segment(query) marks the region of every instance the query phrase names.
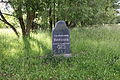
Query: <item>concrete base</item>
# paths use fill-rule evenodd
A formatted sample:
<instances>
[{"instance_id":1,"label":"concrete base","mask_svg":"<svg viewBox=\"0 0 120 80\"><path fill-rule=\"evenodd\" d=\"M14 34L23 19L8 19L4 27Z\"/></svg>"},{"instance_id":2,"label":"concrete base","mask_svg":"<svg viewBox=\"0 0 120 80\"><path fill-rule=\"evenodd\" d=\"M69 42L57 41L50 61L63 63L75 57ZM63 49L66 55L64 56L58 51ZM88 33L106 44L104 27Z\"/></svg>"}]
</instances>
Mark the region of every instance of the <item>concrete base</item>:
<instances>
[{"instance_id":1,"label":"concrete base","mask_svg":"<svg viewBox=\"0 0 120 80\"><path fill-rule=\"evenodd\" d=\"M69 54L54 54L54 56L60 56L67 57L71 57L73 55Z\"/></svg>"}]
</instances>

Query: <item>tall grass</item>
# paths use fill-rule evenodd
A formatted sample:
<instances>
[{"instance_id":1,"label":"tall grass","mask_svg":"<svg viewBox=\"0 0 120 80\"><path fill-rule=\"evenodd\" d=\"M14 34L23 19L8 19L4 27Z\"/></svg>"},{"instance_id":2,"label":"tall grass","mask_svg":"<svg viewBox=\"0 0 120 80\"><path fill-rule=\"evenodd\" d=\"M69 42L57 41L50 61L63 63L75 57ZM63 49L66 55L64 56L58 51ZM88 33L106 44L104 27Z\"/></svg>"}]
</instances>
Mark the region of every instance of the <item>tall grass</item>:
<instances>
[{"instance_id":1,"label":"tall grass","mask_svg":"<svg viewBox=\"0 0 120 80\"><path fill-rule=\"evenodd\" d=\"M71 30L71 40L70 38L71 44L71 51L72 57L68 58L60 57L56 57L52 56L51 51L52 42L51 41L51 33L50 33L46 31L41 31L37 34L33 33L30 38L19 38L15 37L14 33L8 30L8 32L4 32L7 30L0 30L0 80L120 80L120 35L120 31L119 27L107 27L95 28L91 27L93 28L78 28Z\"/></svg>"}]
</instances>

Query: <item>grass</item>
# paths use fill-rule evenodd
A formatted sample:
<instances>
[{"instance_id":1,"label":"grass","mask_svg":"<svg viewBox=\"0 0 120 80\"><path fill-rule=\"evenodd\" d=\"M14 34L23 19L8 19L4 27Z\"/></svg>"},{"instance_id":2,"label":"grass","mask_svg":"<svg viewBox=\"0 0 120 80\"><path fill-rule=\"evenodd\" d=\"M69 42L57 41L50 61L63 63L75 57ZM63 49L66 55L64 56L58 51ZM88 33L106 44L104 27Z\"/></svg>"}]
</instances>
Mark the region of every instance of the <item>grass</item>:
<instances>
[{"instance_id":1,"label":"grass","mask_svg":"<svg viewBox=\"0 0 120 80\"><path fill-rule=\"evenodd\" d=\"M73 30L71 30L71 52L73 56L69 58L60 57L56 57L52 56L51 51L51 33L50 33L46 31L41 31L37 34L31 34L31 37L26 39L19 38L19 39L15 36L13 32L9 30L3 29L0 30L0 80L120 80L120 30L119 26L103 26L105 27L95 28L77 28Z\"/></svg>"}]
</instances>

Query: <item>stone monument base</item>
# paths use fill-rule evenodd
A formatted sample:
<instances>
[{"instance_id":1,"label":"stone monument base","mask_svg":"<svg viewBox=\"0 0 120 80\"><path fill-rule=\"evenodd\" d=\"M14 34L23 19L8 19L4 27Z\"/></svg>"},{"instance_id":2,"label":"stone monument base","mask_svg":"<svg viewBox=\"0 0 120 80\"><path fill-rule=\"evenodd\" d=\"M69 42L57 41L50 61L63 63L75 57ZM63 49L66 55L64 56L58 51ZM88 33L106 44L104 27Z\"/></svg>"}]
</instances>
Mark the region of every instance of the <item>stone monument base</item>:
<instances>
[{"instance_id":1,"label":"stone monument base","mask_svg":"<svg viewBox=\"0 0 120 80\"><path fill-rule=\"evenodd\" d=\"M73 55L69 54L54 54L54 56L60 56L67 57L71 57Z\"/></svg>"}]
</instances>

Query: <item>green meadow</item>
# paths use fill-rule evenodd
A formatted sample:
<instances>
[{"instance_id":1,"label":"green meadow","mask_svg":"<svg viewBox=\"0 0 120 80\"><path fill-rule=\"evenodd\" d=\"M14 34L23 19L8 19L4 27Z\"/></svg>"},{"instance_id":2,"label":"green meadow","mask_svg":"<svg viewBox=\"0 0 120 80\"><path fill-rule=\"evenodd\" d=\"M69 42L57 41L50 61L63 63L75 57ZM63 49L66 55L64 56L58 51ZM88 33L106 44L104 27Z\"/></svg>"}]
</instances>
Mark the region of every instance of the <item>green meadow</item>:
<instances>
[{"instance_id":1,"label":"green meadow","mask_svg":"<svg viewBox=\"0 0 120 80\"><path fill-rule=\"evenodd\" d=\"M70 30L70 34L71 50L72 57L56 57L51 53L52 45L52 37L50 32L48 31L39 31L36 33L32 33L30 37L28 38L17 38L13 31L9 29L0 29L0 80L120 80L120 27L115 25L109 26L111 25L105 25L107 26L96 27L92 27L76 28L72 30Z\"/></svg>"}]
</instances>

